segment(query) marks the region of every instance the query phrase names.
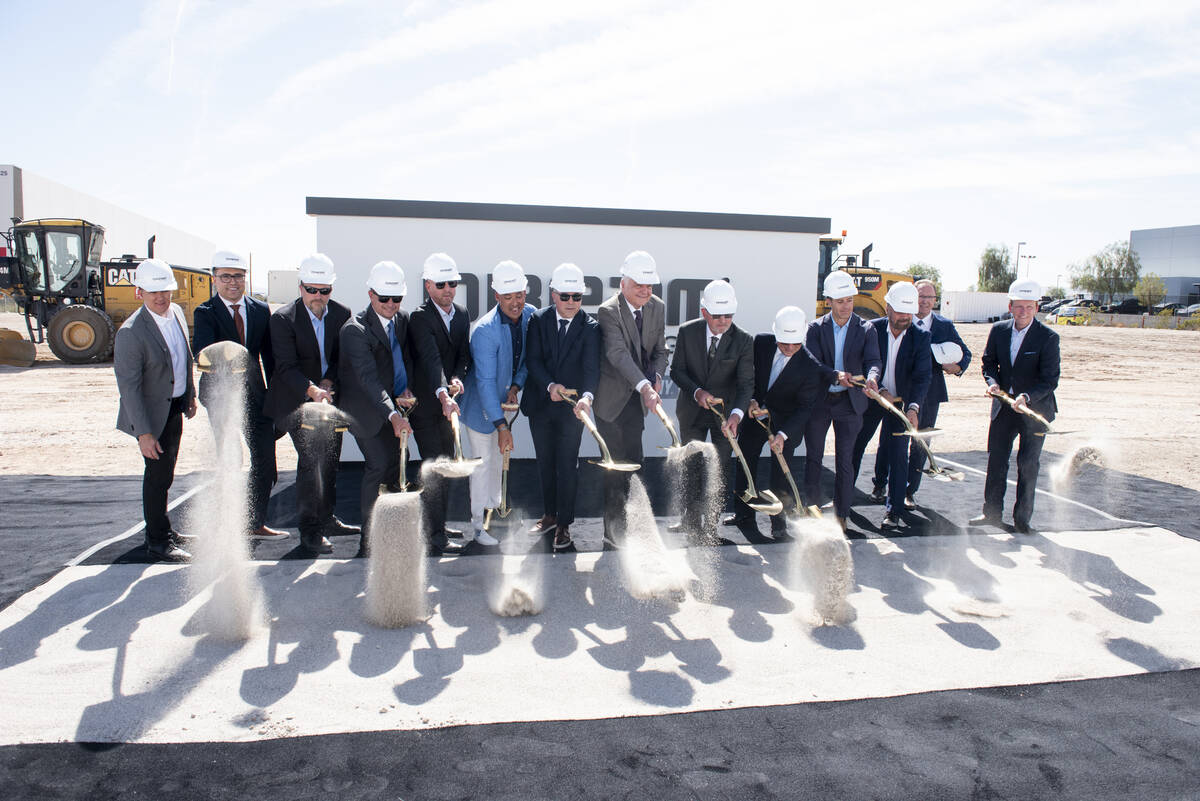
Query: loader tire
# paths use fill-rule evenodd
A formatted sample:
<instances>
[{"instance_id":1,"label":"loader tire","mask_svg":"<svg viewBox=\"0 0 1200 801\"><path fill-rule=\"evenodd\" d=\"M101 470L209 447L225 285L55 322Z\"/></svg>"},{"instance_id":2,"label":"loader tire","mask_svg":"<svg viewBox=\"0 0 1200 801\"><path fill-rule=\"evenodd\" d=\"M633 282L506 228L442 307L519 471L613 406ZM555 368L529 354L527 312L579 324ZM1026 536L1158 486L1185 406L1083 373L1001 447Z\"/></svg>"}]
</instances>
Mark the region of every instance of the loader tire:
<instances>
[{"instance_id":1,"label":"loader tire","mask_svg":"<svg viewBox=\"0 0 1200 801\"><path fill-rule=\"evenodd\" d=\"M91 306L81 305L70 305L59 310L50 321L48 328L48 342L53 353L62 361L77 364L109 360L112 355L115 332L112 320L105 312Z\"/></svg>"}]
</instances>

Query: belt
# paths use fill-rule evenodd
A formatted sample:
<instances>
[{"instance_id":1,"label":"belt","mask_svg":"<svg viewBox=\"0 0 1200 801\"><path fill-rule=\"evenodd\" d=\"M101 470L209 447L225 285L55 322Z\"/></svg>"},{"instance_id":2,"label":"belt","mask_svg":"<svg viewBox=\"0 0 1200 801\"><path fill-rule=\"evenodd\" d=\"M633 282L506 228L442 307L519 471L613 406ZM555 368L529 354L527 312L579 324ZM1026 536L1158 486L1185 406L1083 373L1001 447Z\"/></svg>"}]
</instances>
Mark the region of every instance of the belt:
<instances>
[{"instance_id":1,"label":"belt","mask_svg":"<svg viewBox=\"0 0 1200 801\"><path fill-rule=\"evenodd\" d=\"M848 398L849 394L849 391L837 392L831 390L827 392L827 402L832 403L844 398Z\"/></svg>"}]
</instances>

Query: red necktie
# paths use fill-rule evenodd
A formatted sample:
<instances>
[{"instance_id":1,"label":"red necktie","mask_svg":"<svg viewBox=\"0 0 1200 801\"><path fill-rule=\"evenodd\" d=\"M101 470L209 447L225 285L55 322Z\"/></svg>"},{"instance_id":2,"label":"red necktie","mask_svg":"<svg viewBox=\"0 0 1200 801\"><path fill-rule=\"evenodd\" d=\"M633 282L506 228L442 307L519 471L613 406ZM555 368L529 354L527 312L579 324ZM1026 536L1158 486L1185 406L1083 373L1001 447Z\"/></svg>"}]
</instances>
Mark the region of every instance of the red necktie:
<instances>
[{"instance_id":1,"label":"red necktie","mask_svg":"<svg viewBox=\"0 0 1200 801\"><path fill-rule=\"evenodd\" d=\"M244 322L239 310L241 304L234 304L232 307L233 317L239 340L239 343L245 345L246 340Z\"/></svg>"}]
</instances>

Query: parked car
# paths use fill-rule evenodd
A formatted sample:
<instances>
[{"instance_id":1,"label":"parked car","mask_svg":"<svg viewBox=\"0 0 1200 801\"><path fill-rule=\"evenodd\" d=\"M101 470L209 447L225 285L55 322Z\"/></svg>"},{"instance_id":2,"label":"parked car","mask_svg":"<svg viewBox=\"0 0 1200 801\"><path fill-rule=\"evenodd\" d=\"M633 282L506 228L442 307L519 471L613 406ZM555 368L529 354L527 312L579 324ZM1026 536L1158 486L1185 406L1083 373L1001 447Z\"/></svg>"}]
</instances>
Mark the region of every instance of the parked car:
<instances>
[{"instance_id":1,"label":"parked car","mask_svg":"<svg viewBox=\"0 0 1200 801\"><path fill-rule=\"evenodd\" d=\"M1176 310L1176 316L1193 316L1200 315L1200 303L1190 305L1185 308Z\"/></svg>"},{"instance_id":2,"label":"parked car","mask_svg":"<svg viewBox=\"0 0 1200 801\"><path fill-rule=\"evenodd\" d=\"M1162 303L1153 307L1152 312L1155 314L1160 314L1166 312L1173 314L1177 313L1177 310L1186 308L1186 304L1175 302L1170 303Z\"/></svg>"},{"instance_id":3,"label":"parked car","mask_svg":"<svg viewBox=\"0 0 1200 801\"><path fill-rule=\"evenodd\" d=\"M1050 313L1063 306L1069 303L1068 299L1062 298L1064 299L1055 299L1047 302L1039 307L1041 312Z\"/></svg>"},{"instance_id":4,"label":"parked car","mask_svg":"<svg viewBox=\"0 0 1200 801\"><path fill-rule=\"evenodd\" d=\"M1118 302L1101 307L1101 311L1106 313L1127 314L1141 314L1147 311L1147 307L1142 304L1135 298L1127 298Z\"/></svg>"},{"instance_id":5,"label":"parked car","mask_svg":"<svg viewBox=\"0 0 1200 801\"><path fill-rule=\"evenodd\" d=\"M1063 306L1055 310L1054 314L1059 318L1066 318L1080 316L1084 316L1093 310L1089 307L1072 303Z\"/></svg>"}]
</instances>

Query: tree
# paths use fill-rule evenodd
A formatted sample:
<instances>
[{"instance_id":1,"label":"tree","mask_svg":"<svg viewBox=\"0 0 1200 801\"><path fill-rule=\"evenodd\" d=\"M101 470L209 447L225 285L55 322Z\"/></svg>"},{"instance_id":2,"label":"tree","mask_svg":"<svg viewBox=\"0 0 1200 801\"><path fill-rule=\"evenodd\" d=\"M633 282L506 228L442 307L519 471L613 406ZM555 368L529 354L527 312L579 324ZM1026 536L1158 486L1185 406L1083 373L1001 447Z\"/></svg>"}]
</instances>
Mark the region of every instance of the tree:
<instances>
[{"instance_id":1,"label":"tree","mask_svg":"<svg viewBox=\"0 0 1200 801\"><path fill-rule=\"evenodd\" d=\"M1165 283L1156 273L1148 273L1139 279L1133 290L1138 302L1146 307L1151 308L1162 302L1166 295L1166 288Z\"/></svg>"},{"instance_id":2,"label":"tree","mask_svg":"<svg viewBox=\"0 0 1200 801\"><path fill-rule=\"evenodd\" d=\"M1047 291L1048 296L1053 299L1061 299L1066 297L1066 291L1061 286L1057 286L1050 287Z\"/></svg>"},{"instance_id":3,"label":"tree","mask_svg":"<svg viewBox=\"0 0 1200 801\"><path fill-rule=\"evenodd\" d=\"M989 245L982 251L978 272L978 291L983 292L1007 292L1012 282L1016 280L1016 273L1014 269L1010 269L1010 254L1006 245Z\"/></svg>"},{"instance_id":4,"label":"tree","mask_svg":"<svg viewBox=\"0 0 1200 801\"><path fill-rule=\"evenodd\" d=\"M910 265L907 270L907 274L913 277L914 281L922 279L928 279L934 283L937 293L940 297L942 290L942 285L940 271L935 267L926 263L918 262Z\"/></svg>"},{"instance_id":5,"label":"tree","mask_svg":"<svg viewBox=\"0 0 1200 801\"><path fill-rule=\"evenodd\" d=\"M1081 265L1072 265L1070 269L1072 276L1072 287L1090 293L1103 303L1109 302L1116 294L1130 294L1137 282L1141 267L1140 260L1136 252L1130 250L1128 241L1112 243L1098 253L1092 255Z\"/></svg>"}]
</instances>

